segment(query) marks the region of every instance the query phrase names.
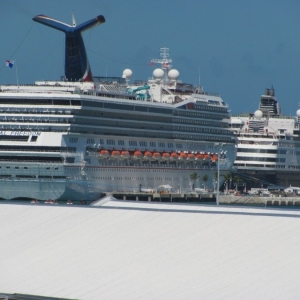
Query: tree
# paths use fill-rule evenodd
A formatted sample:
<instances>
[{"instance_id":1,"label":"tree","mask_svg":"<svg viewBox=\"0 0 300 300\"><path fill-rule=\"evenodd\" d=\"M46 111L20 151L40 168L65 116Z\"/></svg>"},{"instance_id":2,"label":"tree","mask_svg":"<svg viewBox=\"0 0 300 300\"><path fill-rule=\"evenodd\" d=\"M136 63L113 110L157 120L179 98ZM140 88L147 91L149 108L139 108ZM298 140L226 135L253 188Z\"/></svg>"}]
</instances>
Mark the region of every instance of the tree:
<instances>
[{"instance_id":1,"label":"tree","mask_svg":"<svg viewBox=\"0 0 300 300\"><path fill-rule=\"evenodd\" d=\"M236 188L236 193L238 191L238 187L239 183L243 180L237 175L233 177L233 181L235 182Z\"/></svg>"},{"instance_id":2,"label":"tree","mask_svg":"<svg viewBox=\"0 0 300 300\"><path fill-rule=\"evenodd\" d=\"M226 186L226 194L228 191L228 181L231 180L232 180L232 174L229 172L226 173L221 175L225 180Z\"/></svg>"},{"instance_id":3,"label":"tree","mask_svg":"<svg viewBox=\"0 0 300 300\"><path fill-rule=\"evenodd\" d=\"M209 176L205 174L206 175L203 175L201 179L204 183L204 188L206 191L206 182L208 181L209 177Z\"/></svg>"},{"instance_id":4,"label":"tree","mask_svg":"<svg viewBox=\"0 0 300 300\"><path fill-rule=\"evenodd\" d=\"M190 179L192 182L192 189L194 192L196 182L200 176L198 176L197 172L192 172L194 173L190 174Z\"/></svg>"}]
</instances>

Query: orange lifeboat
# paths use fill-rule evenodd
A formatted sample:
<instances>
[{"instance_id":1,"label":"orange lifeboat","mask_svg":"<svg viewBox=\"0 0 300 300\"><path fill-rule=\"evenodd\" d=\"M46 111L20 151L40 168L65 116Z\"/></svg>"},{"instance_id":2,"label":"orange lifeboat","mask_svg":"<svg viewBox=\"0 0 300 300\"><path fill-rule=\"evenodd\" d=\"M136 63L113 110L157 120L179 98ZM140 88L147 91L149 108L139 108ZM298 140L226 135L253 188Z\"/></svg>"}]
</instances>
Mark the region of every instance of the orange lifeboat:
<instances>
[{"instance_id":1,"label":"orange lifeboat","mask_svg":"<svg viewBox=\"0 0 300 300\"><path fill-rule=\"evenodd\" d=\"M196 160L203 160L204 159L204 155L202 154L197 154L196 156Z\"/></svg>"},{"instance_id":2,"label":"orange lifeboat","mask_svg":"<svg viewBox=\"0 0 300 300\"><path fill-rule=\"evenodd\" d=\"M212 155L212 159L211 157L212 162L216 162L218 160L218 156L216 155Z\"/></svg>"},{"instance_id":3,"label":"orange lifeboat","mask_svg":"<svg viewBox=\"0 0 300 300\"><path fill-rule=\"evenodd\" d=\"M174 153L171 153L170 158L171 161L174 161L178 159L178 154L176 152L172 152Z\"/></svg>"},{"instance_id":4,"label":"orange lifeboat","mask_svg":"<svg viewBox=\"0 0 300 300\"><path fill-rule=\"evenodd\" d=\"M114 150L111 152L111 157L109 158L114 159L119 159L120 157L120 151Z\"/></svg>"},{"instance_id":5,"label":"orange lifeboat","mask_svg":"<svg viewBox=\"0 0 300 300\"><path fill-rule=\"evenodd\" d=\"M100 158L105 159L109 157L109 151L107 150L101 150L99 153Z\"/></svg>"},{"instance_id":6,"label":"orange lifeboat","mask_svg":"<svg viewBox=\"0 0 300 300\"><path fill-rule=\"evenodd\" d=\"M139 151L135 151L133 155L133 159L138 160L136 159L141 159L142 157L142 153Z\"/></svg>"},{"instance_id":7,"label":"orange lifeboat","mask_svg":"<svg viewBox=\"0 0 300 300\"><path fill-rule=\"evenodd\" d=\"M195 155L193 154L188 154L187 156L187 160L190 161L194 161L195 159Z\"/></svg>"},{"instance_id":8,"label":"orange lifeboat","mask_svg":"<svg viewBox=\"0 0 300 300\"><path fill-rule=\"evenodd\" d=\"M158 152L154 152L152 158L152 160L160 160L161 156L162 155Z\"/></svg>"},{"instance_id":9,"label":"orange lifeboat","mask_svg":"<svg viewBox=\"0 0 300 300\"><path fill-rule=\"evenodd\" d=\"M123 159L128 159L130 154L129 153L128 151L121 151L121 153L120 158Z\"/></svg>"},{"instance_id":10,"label":"orange lifeboat","mask_svg":"<svg viewBox=\"0 0 300 300\"><path fill-rule=\"evenodd\" d=\"M146 151L144 154L143 158L144 160L148 160L152 158L152 153L150 151Z\"/></svg>"},{"instance_id":11,"label":"orange lifeboat","mask_svg":"<svg viewBox=\"0 0 300 300\"><path fill-rule=\"evenodd\" d=\"M204 154L203 158L204 160L208 160L212 157L208 154Z\"/></svg>"},{"instance_id":12,"label":"orange lifeboat","mask_svg":"<svg viewBox=\"0 0 300 300\"><path fill-rule=\"evenodd\" d=\"M162 156L162 160L169 160L170 158L170 154L168 153L163 153Z\"/></svg>"},{"instance_id":13,"label":"orange lifeboat","mask_svg":"<svg viewBox=\"0 0 300 300\"><path fill-rule=\"evenodd\" d=\"M187 154L183 152L181 152L178 159L182 161L186 160L187 158Z\"/></svg>"}]
</instances>

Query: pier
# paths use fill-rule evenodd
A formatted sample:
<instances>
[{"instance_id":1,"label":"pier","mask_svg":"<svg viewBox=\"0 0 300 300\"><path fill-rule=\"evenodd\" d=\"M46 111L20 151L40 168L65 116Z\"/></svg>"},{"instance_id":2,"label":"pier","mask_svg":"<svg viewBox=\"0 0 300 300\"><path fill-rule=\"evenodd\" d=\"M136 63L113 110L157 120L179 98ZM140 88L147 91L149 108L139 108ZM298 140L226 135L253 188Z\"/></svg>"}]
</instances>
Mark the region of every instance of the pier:
<instances>
[{"instance_id":1,"label":"pier","mask_svg":"<svg viewBox=\"0 0 300 300\"><path fill-rule=\"evenodd\" d=\"M181 203L188 202L215 202L215 197L213 193L157 193L134 192L108 192L103 195L108 196L110 195L119 200L141 201L156 202L177 202Z\"/></svg>"},{"instance_id":2,"label":"pier","mask_svg":"<svg viewBox=\"0 0 300 300\"><path fill-rule=\"evenodd\" d=\"M286 197L273 196L267 197L251 196L247 196L239 195L241 196L229 195L220 195L220 204L239 204L250 205L271 206L298 206L300 209L300 196Z\"/></svg>"},{"instance_id":3,"label":"pier","mask_svg":"<svg viewBox=\"0 0 300 300\"><path fill-rule=\"evenodd\" d=\"M189 202L200 203L215 203L216 201L215 193L211 192L203 193L156 193L134 192L107 192L102 195L104 196L112 196L118 200L131 201L158 202L170 202L185 203ZM244 195L220 195L219 201L220 205L239 205L272 206L281 206L300 207L300 197L264 197Z\"/></svg>"}]
</instances>

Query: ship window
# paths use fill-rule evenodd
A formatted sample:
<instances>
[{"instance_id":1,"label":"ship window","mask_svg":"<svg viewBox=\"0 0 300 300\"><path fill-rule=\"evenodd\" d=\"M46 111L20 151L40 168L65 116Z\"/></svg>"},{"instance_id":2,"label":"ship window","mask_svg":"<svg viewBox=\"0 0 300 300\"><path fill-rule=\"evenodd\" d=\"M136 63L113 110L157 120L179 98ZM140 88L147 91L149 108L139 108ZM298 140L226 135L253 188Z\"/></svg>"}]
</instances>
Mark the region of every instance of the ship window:
<instances>
[{"instance_id":1,"label":"ship window","mask_svg":"<svg viewBox=\"0 0 300 300\"><path fill-rule=\"evenodd\" d=\"M147 142L143 141L140 141L139 144L141 146L145 146L146 147L147 146Z\"/></svg>"},{"instance_id":2,"label":"ship window","mask_svg":"<svg viewBox=\"0 0 300 300\"><path fill-rule=\"evenodd\" d=\"M104 140L102 139L100 139L100 144L103 145L104 145Z\"/></svg>"},{"instance_id":3,"label":"ship window","mask_svg":"<svg viewBox=\"0 0 300 300\"><path fill-rule=\"evenodd\" d=\"M87 140L87 144L94 144L95 142L96 141L92 138L88 138Z\"/></svg>"},{"instance_id":4,"label":"ship window","mask_svg":"<svg viewBox=\"0 0 300 300\"><path fill-rule=\"evenodd\" d=\"M70 143L77 143L78 142L78 138L76 137L70 137L69 140Z\"/></svg>"},{"instance_id":5,"label":"ship window","mask_svg":"<svg viewBox=\"0 0 300 300\"><path fill-rule=\"evenodd\" d=\"M125 144L124 140L118 140L118 145L121 146L125 145Z\"/></svg>"},{"instance_id":6,"label":"ship window","mask_svg":"<svg viewBox=\"0 0 300 300\"><path fill-rule=\"evenodd\" d=\"M107 139L107 141L106 139L107 145L115 145L115 140Z\"/></svg>"},{"instance_id":7,"label":"ship window","mask_svg":"<svg viewBox=\"0 0 300 300\"><path fill-rule=\"evenodd\" d=\"M165 143L163 142L159 142L158 145L160 147L165 147Z\"/></svg>"},{"instance_id":8,"label":"ship window","mask_svg":"<svg viewBox=\"0 0 300 300\"><path fill-rule=\"evenodd\" d=\"M23 142L21 141L27 142L28 140L28 136L18 136L0 135L0 141L18 141Z\"/></svg>"},{"instance_id":9,"label":"ship window","mask_svg":"<svg viewBox=\"0 0 300 300\"><path fill-rule=\"evenodd\" d=\"M173 143L168 143L168 148L173 148L173 146L174 148Z\"/></svg>"},{"instance_id":10,"label":"ship window","mask_svg":"<svg viewBox=\"0 0 300 300\"><path fill-rule=\"evenodd\" d=\"M36 142L38 137L39 136L32 136L30 142Z\"/></svg>"},{"instance_id":11,"label":"ship window","mask_svg":"<svg viewBox=\"0 0 300 300\"><path fill-rule=\"evenodd\" d=\"M140 106L135 106L135 111L139 111L148 112L148 107Z\"/></svg>"},{"instance_id":12,"label":"ship window","mask_svg":"<svg viewBox=\"0 0 300 300\"><path fill-rule=\"evenodd\" d=\"M71 105L81 106L79 105L81 105L81 101L79 100L71 100Z\"/></svg>"},{"instance_id":13,"label":"ship window","mask_svg":"<svg viewBox=\"0 0 300 300\"><path fill-rule=\"evenodd\" d=\"M107 108L114 109L129 110L133 110L133 107L131 105L121 104L108 103L104 103L104 107Z\"/></svg>"},{"instance_id":14,"label":"ship window","mask_svg":"<svg viewBox=\"0 0 300 300\"><path fill-rule=\"evenodd\" d=\"M74 163L75 159L74 157L66 157L66 162L69 163Z\"/></svg>"},{"instance_id":15,"label":"ship window","mask_svg":"<svg viewBox=\"0 0 300 300\"><path fill-rule=\"evenodd\" d=\"M137 146L137 141L129 141L129 146Z\"/></svg>"},{"instance_id":16,"label":"ship window","mask_svg":"<svg viewBox=\"0 0 300 300\"><path fill-rule=\"evenodd\" d=\"M63 100L59 99L61 100L53 100L53 104L56 105L70 105L70 101L68 100Z\"/></svg>"}]
</instances>

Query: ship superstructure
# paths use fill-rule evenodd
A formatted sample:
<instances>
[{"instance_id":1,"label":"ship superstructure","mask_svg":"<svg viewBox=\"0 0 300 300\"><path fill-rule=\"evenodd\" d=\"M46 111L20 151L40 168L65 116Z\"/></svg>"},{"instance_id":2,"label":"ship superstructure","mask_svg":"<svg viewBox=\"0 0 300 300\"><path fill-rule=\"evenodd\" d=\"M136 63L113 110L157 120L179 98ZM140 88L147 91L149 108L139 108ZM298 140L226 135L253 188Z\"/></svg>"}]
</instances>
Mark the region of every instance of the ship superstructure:
<instances>
[{"instance_id":1,"label":"ship superstructure","mask_svg":"<svg viewBox=\"0 0 300 300\"><path fill-rule=\"evenodd\" d=\"M197 172L200 178L204 175L208 176L208 182L197 182L215 189L217 164L222 172L230 171L235 157L235 139L229 128L228 106L222 100L219 95L206 93L201 89L178 82L179 73L176 69L159 68L154 70L153 77L146 82L130 83L132 71L128 69L124 70L122 77L95 77L90 81L80 73L78 81L64 79L64 81L39 81L32 85L1 85L0 102L0 173L1 197L7 199L26 198L71 200L95 200L105 191L132 191L147 187L154 188L162 184L168 184L176 190L191 190L190 174ZM72 59L66 60L66 74ZM51 19L52 24L57 24L56 20L43 16L47 20ZM95 19L104 22L104 17Z\"/></svg>"},{"instance_id":2,"label":"ship superstructure","mask_svg":"<svg viewBox=\"0 0 300 300\"><path fill-rule=\"evenodd\" d=\"M231 128L238 140L238 144L237 157L234 165L239 173L247 183L247 187L259 187L270 184L282 186L300 186L300 179L298 175L300 167L300 137L299 124L300 110L297 111L295 117L282 115L280 106L275 96L275 89L265 89L265 93L261 97L258 110L251 114L245 114L235 115L231 117Z\"/></svg>"}]
</instances>

